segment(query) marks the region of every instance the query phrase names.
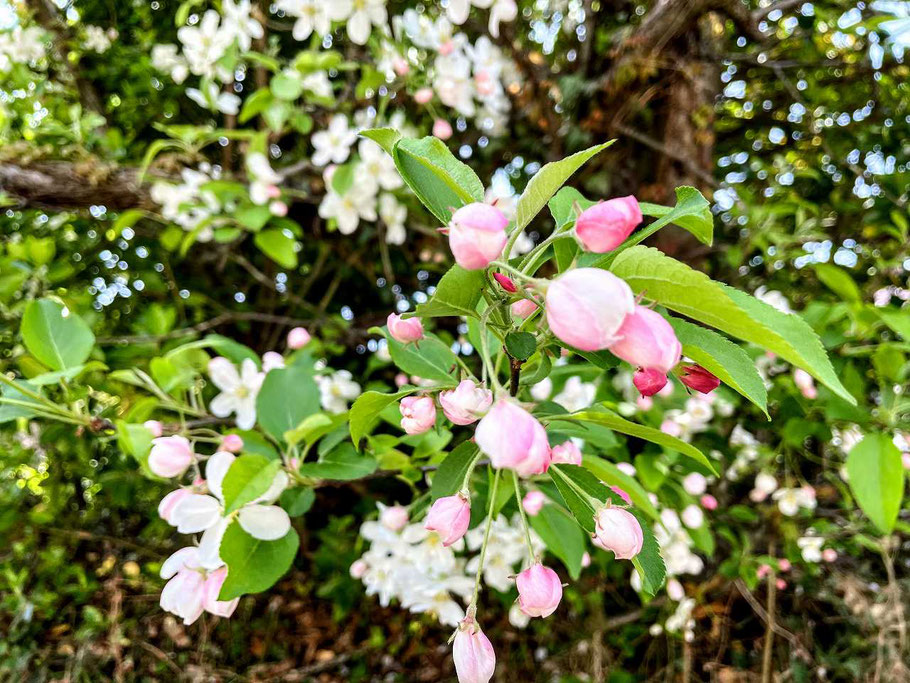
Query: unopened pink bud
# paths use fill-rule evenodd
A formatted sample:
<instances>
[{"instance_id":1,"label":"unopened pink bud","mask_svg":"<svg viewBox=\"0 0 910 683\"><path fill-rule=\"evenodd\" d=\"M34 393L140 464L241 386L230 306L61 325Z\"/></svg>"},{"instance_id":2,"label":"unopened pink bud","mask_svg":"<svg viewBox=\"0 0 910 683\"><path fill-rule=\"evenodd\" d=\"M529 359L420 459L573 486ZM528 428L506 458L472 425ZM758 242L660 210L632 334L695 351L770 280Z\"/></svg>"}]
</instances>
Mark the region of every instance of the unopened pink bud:
<instances>
[{"instance_id":1,"label":"unopened pink bud","mask_svg":"<svg viewBox=\"0 0 910 683\"><path fill-rule=\"evenodd\" d=\"M581 564L582 568L586 568L590 566L592 561L591 555L587 552L584 552L582 557Z\"/></svg>"},{"instance_id":2,"label":"unopened pink bud","mask_svg":"<svg viewBox=\"0 0 910 683\"><path fill-rule=\"evenodd\" d=\"M546 315L551 330L561 341L583 351L596 351L608 348L619 340L618 334L626 316L634 310L634 298L631 290L625 282L610 272L597 268L579 268L570 270L556 279L548 286L546 294Z\"/></svg>"},{"instance_id":3,"label":"unopened pink bud","mask_svg":"<svg viewBox=\"0 0 910 683\"><path fill-rule=\"evenodd\" d=\"M149 469L156 475L169 478L178 476L185 472L192 462L194 457L194 452L188 440L184 437L175 435L176 436L154 438L148 460Z\"/></svg>"},{"instance_id":4,"label":"unopened pink bud","mask_svg":"<svg viewBox=\"0 0 910 683\"><path fill-rule=\"evenodd\" d=\"M160 421L154 420L149 420L143 423L143 425L155 438L162 436L163 432L163 425Z\"/></svg>"},{"instance_id":5,"label":"unopened pink bud","mask_svg":"<svg viewBox=\"0 0 910 683\"><path fill-rule=\"evenodd\" d=\"M432 129L432 134L441 140L447 140L452 137L453 131L451 124L444 119L435 119Z\"/></svg>"},{"instance_id":6,"label":"unopened pink bud","mask_svg":"<svg viewBox=\"0 0 910 683\"><path fill-rule=\"evenodd\" d=\"M786 572L790 571L792 567L792 563L788 559L784 558L778 561L778 567L781 572Z\"/></svg>"},{"instance_id":7,"label":"unopened pink bud","mask_svg":"<svg viewBox=\"0 0 910 683\"><path fill-rule=\"evenodd\" d=\"M422 88L417 90L414 94L414 100L419 104L424 105L428 103L432 100L434 96L434 91L430 88Z\"/></svg>"},{"instance_id":8,"label":"unopened pink bud","mask_svg":"<svg viewBox=\"0 0 910 683\"><path fill-rule=\"evenodd\" d=\"M409 518L408 511L406 507L399 505L393 505L382 509L380 513L380 522L387 528L393 531L398 531L408 524Z\"/></svg>"},{"instance_id":9,"label":"unopened pink bud","mask_svg":"<svg viewBox=\"0 0 910 683\"><path fill-rule=\"evenodd\" d=\"M289 331L287 338L287 346L293 350L297 350L304 347L312 339L310 334L304 327L295 327Z\"/></svg>"},{"instance_id":10,"label":"unopened pink bud","mask_svg":"<svg viewBox=\"0 0 910 683\"><path fill-rule=\"evenodd\" d=\"M581 466L582 462L582 453L576 444L573 441L569 440L551 448L551 464L568 464Z\"/></svg>"},{"instance_id":11,"label":"unopened pink bud","mask_svg":"<svg viewBox=\"0 0 910 683\"><path fill-rule=\"evenodd\" d=\"M714 495L706 494L701 497L700 502L702 506L707 510L712 511L716 510L718 506L718 502Z\"/></svg>"},{"instance_id":12,"label":"unopened pink bud","mask_svg":"<svg viewBox=\"0 0 910 683\"><path fill-rule=\"evenodd\" d=\"M434 426L436 419L436 408L433 399L428 396L421 396L417 397L409 396L400 400L400 412L402 416L401 426L407 434L418 434L426 432Z\"/></svg>"},{"instance_id":13,"label":"unopened pink bud","mask_svg":"<svg viewBox=\"0 0 910 683\"><path fill-rule=\"evenodd\" d=\"M349 573L351 577L358 580L362 578L365 574L369 567L365 561L360 558L352 563L349 569Z\"/></svg>"},{"instance_id":14,"label":"unopened pink bud","mask_svg":"<svg viewBox=\"0 0 910 683\"><path fill-rule=\"evenodd\" d=\"M576 220L576 235L586 250L598 253L606 253L616 248L627 238L642 220L642 214L637 200L632 195L601 202L583 211Z\"/></svg>"},{"instance_id":15,"label":"unopened pink bud","mask_svg":"<svg viewBox=\"0 0 910 683\"><path fill-rule=\"evenodd\" d=\"M764 578L769 575L771 571L771 567L767 564L761 564L758 568L756 573L758 578L760 579Z\"/></svg>"},{"instance_id":16,"label":"unopened pink bud","mask_svg":"<svg viewBox=\"0 0 910 683\"><path fill-rule=\"evenodd\" d=\"M173 515L175 510L180 502L190 494L190 489L179 488L167 494L160 502L158 508L158 513L161 518L173 526L176 526L176 520Z\"/></svg>"},{"instance_id":17,"label":"unopened pink bud","mask_svg":"<svg viewBox=\"0 0 910 683\"><path fill-rule=\"evenodd\" d=\"M455 211L449 224L449 245L457 264L468 270L483 269L500 256L508 238L506 231L508 220L500 210L488 204L477 202L462 207Z\"/></svg>"},{"instance_id":18,"label":"unopened pink bud","mask_svg":"<svg viewBox=\"0 0 910 683\"><path fill-rule=\"evenodd\" d=\"M244 443L242 438L236 434L228 434L223 437L221 444L220 450L232 453L238 453L243 449Z\"/></svg>"},{"instance_id":19,"label":"unopened pink bud","mask_svg":"<svg viewBox=\"0 0 910 683\"><path fill-rule=\"evenodd\" d=\"M406 374L402 373L398 373L395 377L395 382L396 386L400 388L408 384L410 380Z\"/></svg>"},{"instance_id":20,"label":"unopened pink bud","mask_svg":"<svg viewBox=\"0 0 910 683\"><path fill-rule=\"evenodd\" d=\"M614 506L603 506L595 516L595 532L593 538L593 543L602 549L612 551L617 559L631 559L641 551L643 543L643 534L640 524L634 515L622 508Z\"/></svg>"},{"instance_id":21,"label":"unopened pink bud","mask_svg":"<svg viewBox=\"0 0 910 683\"><path fill-rule=\"evenodd\" d=\"M262 361L262 370L267 373L272 370L277 369L285 368L285 360L282 355L274 351L268 351L263 354Z\"/></svg>"},{"instance_id":22,"label":"unopened pink bud","mask_svg":"<svg viewBox=\"0 0 910 683\"><path fill-rule=\"evenodd\" d=\"M513 302L510 307L511 313L518 318L525 319L538 309L538 305L533 301L529 299L520 299L520 300Z\"/></svg>"},{"instance_id":23,"label":"unopened pink bud","mask_svg":"<svg viewBox=\"0 0 910 683\"><path fill-rule=\"evenodd\" d=\"M561 600L563 592L561 582L556 572L538 562L517 575L516 582L519 595L518 599L520 608L525 614L531 617L547 617L555 611Z\"/></svg>"},{"instance_id":24,"label":"unopened pink bud","mask_svg":"<svg viewBox=\"0 0 910 683\"><path fill-rule=\"evenodd\" d=\"M288 205L284 202L275 200L277 201L272 201L269 205L269 210L271 214L275 216L282 217L286 216L288 212Z\"/></svg>"},{"instance_id":25,"label":"unopened pink bud","mask_svg":"<svg viewBox=\"0 0 910 683\"><path fill-rule=\"evenodd\" d=\"M393 69L398 76L406 76L410 71L410 64L404 58L400 57L396 57L393 61Z\"/></svg>"},{"instance_id":26,"label":"unopened pink bud","mask_svg":"<svg viewBox=\"0 0 910 683\"><path fill-rule=\"evenodd\" d=\"M510 293L514 293L517 292L517 288L512 280L507 276L501 273L494 273L493 275L494 279L498 282L503 289Z\"/></svg>"},{"instance_id":27,"label":"unopened pink bud","mask_svg":"<svg viewBox=\"0 0 910 683\"><path fill-rule=\"evenodd\" d=\"M720 380L710 372L698 365L687 365L683 367L683 374L679 377L684 385L692 389L701 393L707 394L717 389L720 384Z\"/></svg>"},{"instance_id":28,"label":"unopened pink bud","mask_svg":"<svg viewBox=\"0 0 910 683\"><path fill-rule=\"evenodd\" d=\"M408 319L402 319L401 316L395 313L391 313L387 319L387 325L389 333L396 341L405 344L418 341L424 337L424 332L421 320L417 317L413 317Z\"/></svg>"},{"instance_id":29,"label":"unopened pink bud","mask_svg":"<svg viewBox=\"0 0 910 683\"><path fill-rule=\"evenodd\" d=\"M776 586L777 590L781 590L781 591L786 589L788 584L787 583L784 579L780 578L778 578L776 582Z\"/></svg>"},{"instance_id":30,"label":"unopened pink bud","mask_svg":"<svg viewBox=\"0 0 910 683\"><path fill-rule=\"evenodd\" d=\"M629 495L625 490L618 486L613 485L609 488L619 496L626 504L631 505L632 503L631 499Z\"/></svg>"},{"instance_id":31,"label":"unopened pink bud","mask_svg":"<svg viewBox=\"0 0 910 683\"><path fill-rule=\"evenodd\" d=\"M822 559L826 562L830 563L836 561L838 554L833 548L827 548L822 551Z\"/></svg>"},{"instance_id":32,"label":"unopened pink bud","mask_svg":"<svg viewBox=\"0 0 910 683\"><path fill-rule=\"evenodd\" d=\"M667 374L657 369L639 369L633 375L633 384L643 397L648 398L658 393L668 382Z\"/></svg>"},{"instance_id":33,"label":"unopened pink bud","mask_svg":"<svg viewBox=\"0 0 910 683\"><path fill-rule=\"evenodd\" d=\"M495 671L496 660L495 653L489 640L472 617L466 617L460 624L453 643L453 658L459 683L489 683Z\"/></svg>"},{"instance_id":34,"label":"unopened pink bud","mask_svg":"<svg viewBox=\"0 0 910 683\"><path fill-rule=\"evenodd\" d=\"M793 376L795 384L804 397L811 400L817 398L817 390L812 376L804 370L797 368L794 372Z\"/></svg>"},{"instance_id":35,"label":"unopened pink bud","mask_svg":"<svg viewBox=\"0 0 910 683\"><path fill-rule=\"evenodd\" d=\"M537 516L545 504L546 498L542 492L534 490L527 492L522 501L523 510L530 516Z\"/></svg>"},{"instance_id":36,"label":"unopened pink bud","mask_svg":"<svg viewBox=\"0 0 910 683\"><path fill-rule=\"evenodd\" d=\"M425 529L436 532L440 537L445 547L451 545L463 537L468 528L470 520L470 501L460 493L455 495L440 498L435 501L427 514L424 525Z\"/></svg>"},{"instance_id":37,"label":"unopened pink bud","mask_svg":"<svg viewBox=\"0 0 910 683\"><path fill-rule=\"evenodd\" d=\"M511 469L525 477L545 472L550 463L550 451L545 430L539 421L518 405L507 399L500 399L480 422L475 430L475 441L482 452L488 456L494 467Z\"/></svg>"},{"instance_id":38,"label":"unopened pink bud","mask_svg":"<svg viewBox=\"0 0 910 683\"><path fill-rule=\"evenodd\" d=\"M610 346L609 350L618 357L639 368L657 370L666 375L678 363L681 357L682 347L670 323L658 313L646 307L636 305L633 312L626 316L618 332L619 340Z\"/></svg>"},{"instance_id":39,"label":"unopened pink bud","mask_svg":"<svg viewBox=\"0 0 910 683\"><path fill-rule=\"evenodd\" d=\"M439 395L439 402L446 417L456 425L466 425L471 424L481 418L487 411L492 403L493 397L491 390L479 387L472 380L462 380L454 390L442 391Z\"/></svg>"}]
</instances>

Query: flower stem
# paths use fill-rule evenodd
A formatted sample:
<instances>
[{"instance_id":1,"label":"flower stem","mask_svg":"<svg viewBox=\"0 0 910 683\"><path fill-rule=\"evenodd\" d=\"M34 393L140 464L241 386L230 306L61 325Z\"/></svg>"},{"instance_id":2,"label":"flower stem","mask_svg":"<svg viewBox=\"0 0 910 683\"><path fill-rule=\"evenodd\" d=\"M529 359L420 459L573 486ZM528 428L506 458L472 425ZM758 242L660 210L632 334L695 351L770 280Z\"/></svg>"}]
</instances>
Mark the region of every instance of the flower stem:
<instances>
[{"instance_id":1,"label":"flower stem","mask_svg":"<svg viewBox=\"0 0 910 683\"><path fill-rule=\"evenodd\" d=\"M486 551L491 531L493 520L493 512L496 501L496 495L501 474L501 470L496 469L491 489L486 526L480 556L478 568L476 573L474 590L470 604L468 608L468 613L471 614L475 611L479 593L481 577L485 561Z\"/></svg>"},{"instance_id":2,"label":"flower stem","mask_svg":"<svg viewBox=\"0 0 910 683\"><path fill-rule=\"evenodd\" d=\"M530 534L530 530L528 520L522 502L519 484L519 478L517 472L512 472L516 498L524 532L529 556L529 566L533 564L536 559Z\"/></svg>"},{"instance_id":3,"label":"flower stem","mask_svg":"<svg viewBox=\"0 0 910 683\"><path fill-rule=\"evenodd\" d=\"M494 393L498 393L503 389L497 377L497 368L492 363L489 348L489 343L487 333L487 323L489 316L493 309L491 304L483 313L480 320L480 329L481 351L482 360L484 367L485 373L489 378L494 389Z\"/></svg>"}]
</instances>

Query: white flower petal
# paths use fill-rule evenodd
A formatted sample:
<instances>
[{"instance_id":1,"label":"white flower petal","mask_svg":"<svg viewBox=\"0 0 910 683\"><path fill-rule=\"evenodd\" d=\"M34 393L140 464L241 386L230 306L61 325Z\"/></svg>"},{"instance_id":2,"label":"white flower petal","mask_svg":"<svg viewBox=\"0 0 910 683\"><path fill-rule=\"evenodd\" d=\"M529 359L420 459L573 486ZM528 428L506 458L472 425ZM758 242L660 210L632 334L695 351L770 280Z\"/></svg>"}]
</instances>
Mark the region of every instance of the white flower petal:
<instances>
[{"instance_id":1,"label":"white flower petal","mask_svg":"<svg viewBox=\"0 0 910 683\"><path fill-rule=\"evenodd\" d=\"M223 502L222 483L224 478L228 470L236 458L232 453L221 451L217 451L208 461L205 468L206 482L210 492Z\"/></svg>"},{"instance_id":2,"label":"white flower petal","mask_svg":"<svg viewBox=\"0 0 910 683\"><path fill-rule=\"evenodd\" d=\"M198 494L190 494L180 501L174 511L173 516L177 529L181 533L195 533L203 531L214 525L221 518L221 507L220 502L211 496Z\"/></svg>"},{"instance_id":3,"label":"white flower petal","mask_svg":"<svg viewBox=\"0 0 910 683\"><path fill-rule=\"evenodd\" d=\"M199 560L199 550L195 547L185 547L175 552L166 560L162 564L159 574L162 579L168 579L175 575L179 570L185 567L194 568L201 566Z\"/></svg>"},{"instance_id":4,"label":"white flower petal","mask_svg":"<svg viewBox=\"0 0 910 683\"><path fill-rule=\"evenodd\" d=\"M216 569L224 564L220 557L220 545L225 532L231 520L228 518L222 518L214 525L205 531L201 537L198 549L198 560L201 566L210 571Z\"/></svg>"},{"instance_id":5,"label":"white flower petal","mask_svg":"<svg viewBox=\"0 0 910 683\"><path fill-rule=\"evenodd\" d=\"M276 540L286 535L290 529L290 519L286 511L277 506L250 505L241 509L238 515L238 519L242 528L252 536L261 540Z\"/></svg>"},{"instance_id":6,"label":"white flower petal","mask_svg":"<svg viewBox=\"0 0 910 683\"><path fill-rule=\"evenodd\" d=\"M208 362L208 372L212 381L221 391L228 392L234 391L241 383L240 376L235 366L227 359L223 357L217 357Z\"/></svg>"}]
</instances>

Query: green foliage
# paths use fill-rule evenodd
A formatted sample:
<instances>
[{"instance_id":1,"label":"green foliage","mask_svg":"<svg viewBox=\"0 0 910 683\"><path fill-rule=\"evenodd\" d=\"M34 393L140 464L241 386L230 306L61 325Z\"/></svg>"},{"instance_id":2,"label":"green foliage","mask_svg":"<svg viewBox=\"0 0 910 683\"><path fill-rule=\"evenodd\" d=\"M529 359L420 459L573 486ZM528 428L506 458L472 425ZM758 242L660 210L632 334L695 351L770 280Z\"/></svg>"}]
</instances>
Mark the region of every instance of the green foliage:
<instances>
[{"instance_id":1,"label":"green foliage","mask_svg":"<svg viewBox=\"0 0 910 683\"><path fill-rule=\"evenodd\" d=\"M899 450L895 447L890 438L882 434L868 434L850 450L846 464L850 487L859 505L881 533L888 534L894 529L904 492L906 481Z\"/></svg>"},{"instance_id":2,"label":"green foliage","mask_svg":"<svg viewBox=\"0 0 910 683\"><path fill-rule=\"evenodd\" d=\"M283 538L273 541L265 541L254 538L245 532L236 521L227 526L220 547L220 555L228 567L228 574L218 596L220 600L230 600L245 594L262 592L274 585L291 567L299 545L298 533L292 528Z\"/></svg>"},{"instance_id":3,"label":"green foliage","mask_svg":"<svg viewBox=\"0 0 910 683\"><path fill-rule=\"evenodd\" d=\"M20 331L23 341L30 352L40 361L53 370L59 371L75 367L85 362L93 349L95 338L89 327L79 316L55 301L44 299L30 302L26 308L22 320Z\"/></svg>"}]
</instances>

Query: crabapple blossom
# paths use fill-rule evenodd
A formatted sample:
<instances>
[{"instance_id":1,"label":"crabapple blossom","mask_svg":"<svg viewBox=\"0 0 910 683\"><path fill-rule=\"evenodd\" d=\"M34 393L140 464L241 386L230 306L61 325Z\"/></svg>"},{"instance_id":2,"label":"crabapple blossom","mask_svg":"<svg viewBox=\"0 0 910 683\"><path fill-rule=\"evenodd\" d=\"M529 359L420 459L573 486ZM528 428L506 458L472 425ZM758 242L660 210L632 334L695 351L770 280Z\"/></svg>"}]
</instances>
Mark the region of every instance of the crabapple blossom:
<instances>
[{"instance_id":1,"label":"crabapple blossom","mask_svg":"<svg viewBox=\"0 0 910 683\"><path fill-rule=\"evenodd\" d=\"M525 477L545 472L549 465L550 451L545 430L539 421L517 404L507 399L499 399L478 425L475 432L475 440L480 450L488 456L494 467L513 469L520 475Z\"/></svg>"},{"instance_id":2,"label":"crabapple blossom","mask_svg":"<svg viewBox=\"0 0 910 683\"><path fill-rule=\"evenodd\" d=\"M684 365L683 372L680 376L680 381L688 387L703 394L707 394L717 389L720 384L720 380L707 370L698 365Z\"/></svg>"},{"instance_id":3,"label":"crabapple blossom","mask_svg":"<svg viewBox=\"0 0 910 683\"><path fill-rule=\"evenodd\" d=\"M468 270L475 270L484 268L501 255L508 238L506 233L507 219L500 210L487 204L476 202L457 209L453 214L448 227L449 246L458 265Z\"/></svg>"},{"instance_id":4,"label":"crabapple blossom","mask_svg":"<svg viewBox=\"0 0 910 683\"><path fill-rule=\"evenodd\" d=\"M335 12L342 17L347 17L346 29L348 36L352 42L358 45L365 45L369 38L373 25L380 27L385 26L387 19L386 0L333 0L332 4L336 6Z\"/></svg>"},{"instance_id":5,"label":"crabapple blossom","mask_svg":"<svg viewBox=\"0 0 910 683\"><path fill-rule=\"evenodd\" d=\"M188 440L184 436L175 435L166 437L159 437L152 440L152 445L148 459L149 469L156 475L169 478L180 476L192 463L195 456L193 448Z\"/></svg>"},{"instance_id":6,"label":"crabapple blossom","mask_svg":"<svg viewBox=\"0 0 910 683\"><path fill-rule=\"evenodd\" d=\"M792 568L792 564L787 558L783 558L778 561L778 567L781 572L789 572Z\"/></svg>"},{"instance_id":7,"label":"crabapple blossom","mask_svg":"<svg viewBox=\"0 0 910 683\"><path fill-rule=\"evenodd\" d=\"M387 325L389 333L396 341L405 344L418 341L424 337L424 330L421 321L418 317L414 317L407 319L403 319L399 314L391 313L387 319Z\"/></svg>"},{"instance_id":8,"label":"crabapple blossom","mask_svg":"<svg viewBox=\"0 0 910 683\"><path fill-rule=\"evenodd\" d=\"M351 564L349 571L350 576L355 579L361 579L365 574L369 567L367 563L362 559L358 559Z\"/></svg>"},{"instance_id":9,"label":"crabapple blossom","mask_svg":"<svg viewBox=\"0 0 910 683\"><path fill-rule=\"evenodd\" d=\"M158 506L158 516L170 524L175 525L172 521L174 512L178 504L188 495L192 492L186 488L179 488L165 495L160 502Z\"/></svg>"},{"instance_id":10,"label":"crabapple blossom","mask_svg":"<svg viewBox=\"0 0 910 683\"><path fill-rule=\"evenodd\" d=\"M642 215L637 199L633 195L600 202L584 210L576 219L575 234L579 241L586 250L597 253L606 253L616 248L627 238L642 220Z\"/></svg>"},{"instance_id":11,"label":"crabapple blossom","mask_svg":"<svg viewBox=\"0 0 910 683\"><path fill-rule=\"evenodd\" d=\"M687 505L681 513L681 518L683 523L686 527L694 529L702 526L704 522L704 515L702 509L695 505Z\"/></svg>"},{"instance_id":12,"label":"crabapple blossom","mask_svg":"<svg viewBox=\"0 0 910 683\"><path fill-rule=\"evenodd\" d=\"M285 367L285 360L282 355L274 351L268 351L263 354L262 359L262 369L265 374L275 369L281 369Z\"/></svg>"},{"instance_id":13,"label":"crabapple blossom","mask_svg":"<svg viewBox=\"0 0 910 683\"><path fill-rule=\"evenodd\" d=\"M432 101L434 94L432 88L419 88L414 94L414 98L415 102L419 104L424 105Z\"/></svg>"},{"instance_id":14,"label":"crabapple blossom","mask_svg":"<svg viewBox=\"0 0 910 683\"><path fill-rule=\"evenodd\" d=\"M750 499L754 502L761 502L778 489L778 480L772 475L765 472L760 472L755 478L753 490L749 493Z\"/></svg>"},{"instance_id":15,"label":"crabapple blossom","mask_svg":"<svg viewBox=\"0 0 910 683\"><path fill-rule=\"evenodd\" d=\"M547 617L555 611L561 600L563 591L561 582L555 571L537 562L517 575L516 584L519 595L518 599L520 607L525 614L532 617Z\"/></svg>"},{"instance_id":16,"label":"crabapple blossom","mask_svg":"<svg viewBox=\"0 0 910 683\"><path fill-rule=\"evenodd\" d=\"M429 430L435 425L436 417L436 407L432 397L428 396L408 396L400 400L401 426L407 434L420 434Z\"/></svg>"},{"instance_id":17,"label":"crabapple blossom","mask_svg":"<svg viewBox=\"0 0 910 683\"><path fill-rule=\"evenodd\" d=\"M823 558L822 551L822 547L824 543L824 539L817 536L805 536L797 539L797 544L800 549L803 560L807 562L814 563L821 562Z\"/></svg>"},{"instance_id":18,"label":"crabapple blossom","mask_svg":"<svg viewBox=\"0 0 910 683\"><path fill-rule=\"evenodd\" d=\"M813 488L808 486L804 486L799 488L781 488L773 493L772 498L778 503L778 507L781 513L786 516L793 516L797 515L800 509L804 508L811 511L815 509L816 505L815 493Z\"/></svg>"},{"instance_id":19,"label":"crabapple blossom","mask_svg":"<svg viewBox=\"0 0 910 683\"><path fill-rule=\"evenodd\" d=\"M310 333L304 327L295 327L290 330L287 336L287 347L293 350L299 350L308 344L311 339Z\"/></svg>"},{"instance_id":20,"label":"crabapple blossom","mask_svg":"<svg viewBox=\"0 0 910 683\"><path fill-rule=\"evenodd\" d=\"M402 505L384 506L380 503L380 522L392 531L399 531L407 525L409 520L408 509Z\"/></svg>"},{"instance_id":21,"label":"crabapple blossom","mask_svg":"<svg viewBox=\"0 0 910 683\"><path fill-rule=\"evenodd\" d=\"M561 406L570 412L576 412L585 409L593 403L597 389L595 383L585 382L578 376L571 376L565 383L561 392L554 396L553 401Z\"/></svg>"},{"instance_id":22,"label":"crabapple blossom","mask_svg":"<svg viewBox=\"0 0 910 683\"><path fill-rule=\"evenodd\" d=\"M633 383L635 387L640 393L643 398L648 398L660 392L668 383L667 374L657 369L651 368L649 369L640 369L635 372L633 376Z\"/></svg>"},{"instance_id":23,"label":"crabapple blossom","mask_svg":"<svg viewBox=\"0 0 910 683\"><path fill-rule=\"evenodd\" d=\"M407 237L407 232L405 226L405 222L407 218L407 208L395 198L395 196L389 193L384 193L379 196L378 209L378 213L379 219L386 225L385 241L389 244L399 245L404 244Z\"/></svg>"},{"instance_id":24,"label":"crabapple blossom","mask_svg":"<svg viewBox=\"0 0 910 683\"><path fill-rule=\"evenodd\" d=\"M703 494L705 492L707 485L707 480L705 476L698 472L691 472L682 480L683 489L689 494L695 496Z\"/></svg>"},{"instance_id":25,"label":"crabapple blossom","mask_svg":"<svg viewBox=\"0 0 910 683\"><path fill-rule=\"evenodd\" d=\"M526 318L536 311L539 307L538 304L531 300L522 298L512 303L510 307L510 310L513 315L519 318Z\"/></svg>"},{"instance_id":26,"label":"crabapple blossom","mask_svg":"<svg viewBox=\"0 0 910 683\"><path fill-rule=\"evenodd\" d=\"M149 420L143 423L143 425L155 438L161 437L163 433L163 426L161 422L157 420Z\"/></svg>"},{"instance_id":27,"label":"crabapple blossom","mask_svg":"<svg viewBox=\"0 0 910 683\"><path fill-rule=\"evenodd\" d=\"M714 496L709 494L704 494L700 499L701 504L705 509L709 511L713 511L717 509L718 505L718 501Z\"/></svg>"},{"instance_id":28,"label":"crabapple blossom","mask_svg":"<svg viewBox=\"0 0 910 683\"><path fill-rule=\"evenodd\" d=\"M619 331L627 315L634 310L634 298L631 290L625 282L608 271L597 268L577 268L568 271L549 284L546 293L546 312L549 325L554 334L562 341L583 351L595 351L605 349L619 340Z\"/></svg>"},{"instance_id":29,"label":"crabapple blossom","mask_svg":"<svg viewBox=\"0 0 910 683\"><path fill-rule=\"evenodd\" d=\"M494 674L496 662L495 653L489 640L483 633L473 617L467 616L459 625L453 643L453 657L459 683L488 683Z\"/></svg>"},{"instance_id":30,"label":"crabapple blossom","mask_svg":"<svg viewBox=\"0 0 910 683\"><path fill-rule=\"evenodd\" d=\"M467 531L470 520L470 499L459 493L452 496L441 497L434 502L427 514L424 525L425 530L436 532L440 537L444 546L449 546L462 538Z\"/></svg>"},{"instance_id":31,"label":"crabapple blossom","mask_svg":"<svg viewBox=\"0 0 910 683\"><path fill-rule=\"evenodd\" d=\"M822 551L822 558L826 563L831 563L837 560L838 555L837 551L831 548L827 548Z\"/></svg>"},{"instance_id":32,"label":"crabapple blossom","mask_svg":"<svg viewBox=\"0 0 910 683\"><path fill-rule=\"evenodd\" d=\"M595 532L593 538L593 543L602 549L612 551L616 559L631 559L641 551L643 543L643 534L641 526L636 517L623 508L614 506L603 506L595 515Z\"/></svg>"},{"instance_id":33,"label":"crabapple blossom","mask_svg":"<svg viewBox=\"0 0 910 683\"><path fill-rule=\"evenodd\" d=\"M213 384L221 391L209 404L210 411L217 417L226 417L234 412L238 428L245 430L252 429L256 421L256 399L265 377L265 373L259 371L252 359L247 358L242 361L240 371L226 358L217 357L210 360L208 364L208 372Z\"/></svg>"},{"instance_id":34,"label":"crabapple blossom","mask_svg":"<svg viewBox=\"0 0 910 683\"><path fill-rule=\"evenodd\" d=\"M550 464L568 464L581 466L582 462L582 453L576 444L571 439L551 448L550 459Z\"/></svg>"},{"instance_id":35,"label":"crabapple blossom","mask_svg":"<svg viewBox=\"0 0 910 683\"><path fill-rule=\"evenodd\" d=\"M435 119L432 129L432 134L439 139L445 141L452 137L453 131L451 124L444 119Z\"/></svg>"},{"instance_id":36,"label":"crabapple blossom","mask_svg":"<svg viewBox=\"0 0 910 683\"><path fill-rule=\"evenodd\" d=\"M221 601L217 599L227 575L227 569L223 566L208 572L200 561L200 550L195 547L186 547L172 554L161 566L160 577L168 580L161 594L160 605L164 610L182 618L185 625L193 624L204 611L223 617L231 617L239 601L239 597L229 601Z\"/></svg>"},{"instance_id":37,"label":"crabapple blossom","mask_svg":"<svg viewBox=\"0 0 910 683\"><path fill-rule=\"evenodd\" d=\"M326 410L336 414L345 412L348 408L348 402L357 398L361 392L361 386L353 380L352 374L346 370L340 370L329 376L316 376L320 391L321 406Z\"/></svg>"},{"instance_id":38,"label":"crabapple blossom","mask_svg":"<svg viewBox=\"0 0 910 683\"><path fill-rule=\"evenodd\" d=\"M527 514L531 516L536 516L544 506L546 499L545 495L541 491L531 490L533 491L528 491L522 500L522 507Z\"/></svg>"},{"instance_id":39,"label":"crabapple blossom","mask_svg":"<svg viewBox=\"0 0 910 683\"><path fill-rule=\"evenodd\" d=\"M349 158L351 146L357 141L357 132L349 128L348 120L345 115L339 113L332 117L327 128L313 134L311 138L315 151L312 157L312 163L317 166L324 166L331 162L338 164L344 163Z\"/></svg>"},{"instance_id":40,"label":"crabapple blossom","mask_svg":"<svg viewBox=\"0 0 910 683\"><path fill-rule=\"evenodd\" d=\"M345 9L336 3L324 2L324 0L278 0L276 6L289 16L297 18L292 30L292 37L298 41L306 40L313 33L322 36L330 32L332 21L341 19L345 16L339 13L338 9Z\"/></svg>"},{"instance_id":41,"label":"crabapple blossom","mask_svg":"<svg viewBox=\"0 0 910 683\"><path fill-rule=\"evenodd\" d=\"M682 347L670 323L657 312L642 306L635 306L634 310L626 316L618 332L619 340L608 348L612 354L645 371L661 373L665 375L678 363L681 357ZM665 376L662 384L654 377L647 387L651 393L642 391L642 395L651 395L663 387L666 382ZM652 389L658 384L661 384L656 390Z\"/></svg>"},{"instance_id":42,"label":"crabapple blossom","mask_svg":"<svg viewBox=\"0 0 910 683\"><path fill-rule=\"evenodd\" d=\"M232 453L238 453L243 449L244 443L242 438L236 434L227 434L222 439L220 447L220 450Z\"/></svg>"},{"instance_id":43,"label":"crabapple blossom","mask_svg":"<svg viewBox=\"0 0 910 683\"><path fill-rule=\"evenodd\" d=\"M393 159L376 142L363 138L358 144L358 152L360 159L355 175L355 181L361 181L366 177L372 178L383 190L394 190L400 188L403 184L401 176L397 170Z\"/></svg>"},{"instance_id":44,"label":"crabapple blossom","mask_svg":"<svg viewBox=\"0 0 910 683\"><path fill-rule=\"evenodd\" d=\"M492 403L493 396L490 390L478 386L471 380L465 380L461 381L454 390L439 392L439 402L445 415L452 423L459 425L466 425L471 424L481 418L487 411Z\"/></svg>"}]
</instances>

